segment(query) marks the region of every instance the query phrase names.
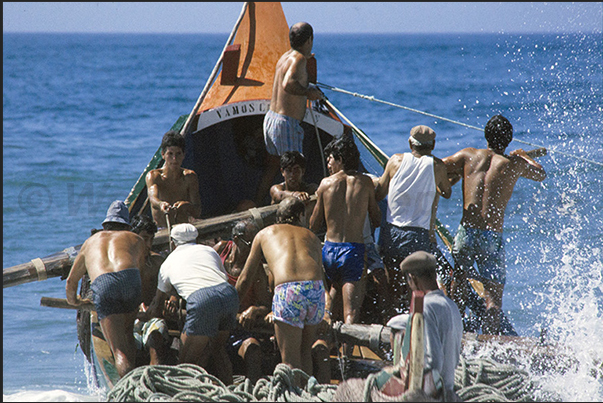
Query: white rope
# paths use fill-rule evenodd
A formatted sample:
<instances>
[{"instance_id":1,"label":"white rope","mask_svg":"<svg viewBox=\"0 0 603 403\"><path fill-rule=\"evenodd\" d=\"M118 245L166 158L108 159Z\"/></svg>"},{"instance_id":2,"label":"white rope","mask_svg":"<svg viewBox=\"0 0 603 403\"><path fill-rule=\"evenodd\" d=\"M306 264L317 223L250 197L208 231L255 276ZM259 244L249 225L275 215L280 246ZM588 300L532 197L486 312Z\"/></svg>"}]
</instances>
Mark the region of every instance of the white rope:
<instances>
[{"instance_id":1,"label":"white rope","mask_svg":"<svg viewBox=\"0 0 603 403\"><path fill-rule=\"evenodd\" d=\"M348 91L346 90L321 83L317 83L317 85L330 90L350 95L371 101L381 103L398 108L417 113L458 125L483 132L484 129L440 116L401 105L378 99L373 96L370 96ZM603 163L557 150L548 148L548 151L555 152L570 157L594 164L603 166ZM544 146L531 143L515 138L512 140L535 147L544 147Z\"/></svg>"}]
</instances>

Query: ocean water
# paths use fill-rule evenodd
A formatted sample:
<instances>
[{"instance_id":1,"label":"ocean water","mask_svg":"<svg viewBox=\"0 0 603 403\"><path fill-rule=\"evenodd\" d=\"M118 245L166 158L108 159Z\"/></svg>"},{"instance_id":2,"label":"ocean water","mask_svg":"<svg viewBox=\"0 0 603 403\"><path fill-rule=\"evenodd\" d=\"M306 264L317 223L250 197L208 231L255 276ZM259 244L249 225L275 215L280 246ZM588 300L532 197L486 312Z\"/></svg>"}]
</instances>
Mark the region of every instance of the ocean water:
<instances>
[{"instance_id":1,"label":"ocean water","mask_svg":"<svg viewBox=\"0 0 603 403\"><path fill-rule=\"evenodd\" d=\"M520 335L545 338L577 361L564 370L533 371L529 357L517 357L517 363L529 370L541 400L602 401L603 393L603 35L323 35L316 33L314 49L318 62L318 82L433 114L466 125L483 127L492 115L501 113L513 123L516 140L507 149L547 147L549 154L539 159L549 175L542 184L520 178L507 208L504 233L507 244L507 283L502 307ZM228 35L153 35L3 34L3 264L6 268L83 243L92 228L99 228L108 205L115 199L124 199L158 147L162 136L180 115L190 113ZM55 278L3 289L3 399L7 401L102 401L104 392L94 389L88 366L76 339L75 311L40 307L41 296L64 298L64 282ZM465 147L486 147L482 132L458 124L325 89L327 97L387 154L408 151L408 132L413 125L429 124L437 133L436 155L443 158ZM438 218L454 235L461 216L461 188L456 184L451 199L440 201Z\"/></svg>"}]
</instances>

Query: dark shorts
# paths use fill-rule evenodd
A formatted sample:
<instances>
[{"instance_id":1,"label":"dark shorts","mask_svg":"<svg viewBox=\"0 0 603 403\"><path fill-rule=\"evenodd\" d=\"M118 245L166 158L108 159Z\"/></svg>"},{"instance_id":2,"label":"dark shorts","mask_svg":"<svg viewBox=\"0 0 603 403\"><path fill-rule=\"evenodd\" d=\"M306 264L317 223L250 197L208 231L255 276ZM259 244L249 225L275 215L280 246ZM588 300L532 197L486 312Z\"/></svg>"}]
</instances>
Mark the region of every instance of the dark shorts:
<instances>
[{"instance_id":1,"label":"dark shorts","mask_svg":"<svg viewBox=\"0 0 603 403\"><path fill-rule=\"evenodd\" d=\"M337 243L325 241L322 252L323 264L327 277L333 282L355 282L361 279L364 268L365 243Z\"/></svg>"},{"instance_id":2,"label":"dark shorts","mask_svg":"<svg viewBox=\"0 0 603 403\"><path fill-rule=\"evenodd\" d=\"M137 312L142 301L141 294L141 279L139 270L135 268L114 272L106 273L99 276L92 282L90 287L93 293L92 299L96 309L99 321L112 314L120 314Z\"/></svg>"},{"instance_id":3,"label":"dark shorts","mask_svg":"<svg viewBox=\"0 0 603 403\"><path fill-rule=\"evenodd\" d=\"M455 262L455 267L459 270L463 270L473 279L492 281L504 285L506 281L506 271L504 241L502 233L494 231L466 228L461 224L454 239L453 255ZM473 266L474 262L475 263L477 267L477 274Z\"/></svg>"},{"instance_id":4,"label":"dark shorts","mask_svg":"<svg viewBox=\"0 0 603 403\"><path fill-rule=\"evenodd\" d=\"M212 337L216 336L219 331L228 331L234 328L236 324L236 317L239 307L239 300L237 291L233 286L226 282L215 286L203 288L196 291L188 297L186 307L187 312L186 319L183 331L189 336L205 336Z\"/></svg>"},{"instance_id":5,"label":"dark shorts","mask_svg":"<svg viewBox=\"0 0 603 403\"><path fill-rule=\"evenodd\" d=\"M380 251L383 257L384 264L389 268L394 269L398 268L403 260L412 253L419 251L431 252L431 244L428 230L420 227L399 227L387 222L385 222L380 230L379 245Z\"/></svg>"}]
</instances>

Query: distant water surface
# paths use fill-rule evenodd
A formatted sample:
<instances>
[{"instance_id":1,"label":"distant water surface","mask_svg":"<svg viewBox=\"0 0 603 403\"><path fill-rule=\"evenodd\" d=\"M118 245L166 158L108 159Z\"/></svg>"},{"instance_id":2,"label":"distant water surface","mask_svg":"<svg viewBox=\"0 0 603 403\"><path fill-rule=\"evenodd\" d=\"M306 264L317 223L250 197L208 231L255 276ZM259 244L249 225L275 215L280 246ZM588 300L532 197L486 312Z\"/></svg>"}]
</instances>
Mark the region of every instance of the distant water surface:
<instances>
[{"instance_id":1,"label":"distant water surface","mask_svg":"<svg viewBox=\"0 0 603 403\"><path fill-rule=\"evenodd\" d=\"M564 401L603 401L602 369L603 355L603 110L602 35L316 35L314 49L318 62L318 81L323 83L482 128L493 114L503 113L513 124L516 139L507 150L547 146L550 154L540 159L549 177L541 184L520 178L507 209L504 232L507 244L507 279L503 308L521 336L539 337L544 328L549 339L569 347L580 364L566 373L532 373L543 400L553 395ZM81 244L102 221L108 205L115 199L124 199L158 147L162 136L181 115L190 113L227 39L222 35L3 34L3 262L5 268ZM3 289L3 400L42 401L86 401L103 399L102 392L94 389L76 337L75 312L39 307L41 296L64 298L64 282L57 278ZM408 151L408 132L413 125L427 124L437 132L436 156L445 157L465 147L486 147L483 132L405 110L326 90L327 97L388 155ZM454 234L459 223L461 210L461 188L457 185L450 200L441 200L437 217ZM598 162L588 162L562 153Z\"/></svg>"}]
</instances>

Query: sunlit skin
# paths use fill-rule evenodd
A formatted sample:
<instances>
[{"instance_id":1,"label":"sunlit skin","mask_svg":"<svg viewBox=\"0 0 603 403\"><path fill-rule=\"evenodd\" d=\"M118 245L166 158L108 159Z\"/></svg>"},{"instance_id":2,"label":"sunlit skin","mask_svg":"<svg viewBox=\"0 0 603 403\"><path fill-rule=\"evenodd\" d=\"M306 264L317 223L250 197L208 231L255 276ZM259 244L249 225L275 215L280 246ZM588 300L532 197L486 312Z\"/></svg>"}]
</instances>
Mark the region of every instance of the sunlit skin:
<instances>
[{"instance_id":1,"label":"sunlit skin","mask_svg":"<svg viewBox=\"0 0 603 403\"><path fill-rule=\"evenodd\" d=\"M364 225L367 214L373 227L379 227L381 218L381 212L375 198L373 180L368 176L353 170L344 171L344 163L341 158L336 158L330 153L327 158L327 165L330 175L322 180L317 191L317 201L310 220L310 229L317 234L326 222L326 240L335 243L364 243ZM341 295L343 302L343 316L345 324L351 324L357 322L364 295L360 295L363 288L359 285L360 281L349 281L342 284L333 283L329 292L331 299L335 301ZM350 353L347 347L346 355Z\"/></svg>"},{"instance_id":2,"label":"sunlit skin","mask_svg":"<svg viewBox=\"0 0 603 403\"><path fill-rule=\"evenodd\" d=\"M199 218L201 213L201 204L197 174L192 170L181 167L184 157L184 150L176 146L169 146L161 154L165 162L162 168L151 170L146 177L146 182L153 218L159 227L167 227L166 215L168 216L172 225L178 223L188 222L192 219Z\"/></svg>"},{"instance_id":3,"label":"sunlit skin","mask_svg":"<svg viewBox=\"0 0 603 403\"><path fill-rule=\"evenodd\" d=\"M517 180L521 177L540 182L546 178L546 173L542 166L527 155L523 149L514 150L505 156L505 149L499 149L489 148L485 149L465 148L451 156L444 158L451 184L456 184L462 177L463 195L463 212L461 223L465 227L498 232L502 233L503 229L505 209L514 189ZM500 311L502 304L504 285L483 279L487 313L484 328L490 333L498 333L500 326ZM455 273L455 278L451 287L451 294L453 299L457 304L463 316L466 297L466 273Z\"/></svg>"}]
</instances>

